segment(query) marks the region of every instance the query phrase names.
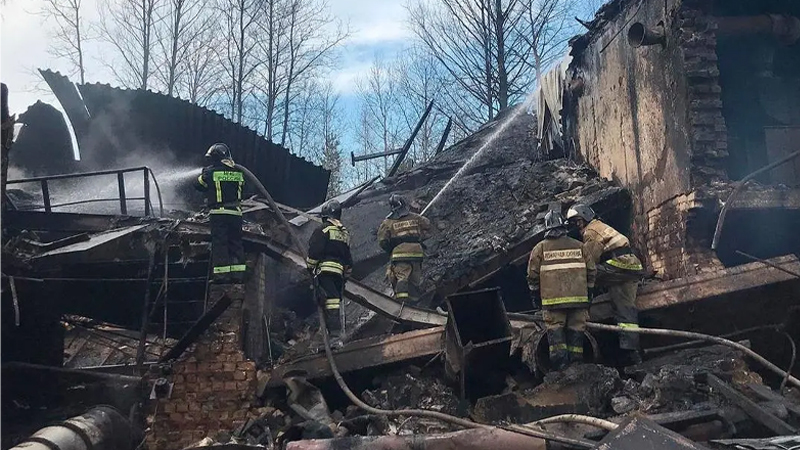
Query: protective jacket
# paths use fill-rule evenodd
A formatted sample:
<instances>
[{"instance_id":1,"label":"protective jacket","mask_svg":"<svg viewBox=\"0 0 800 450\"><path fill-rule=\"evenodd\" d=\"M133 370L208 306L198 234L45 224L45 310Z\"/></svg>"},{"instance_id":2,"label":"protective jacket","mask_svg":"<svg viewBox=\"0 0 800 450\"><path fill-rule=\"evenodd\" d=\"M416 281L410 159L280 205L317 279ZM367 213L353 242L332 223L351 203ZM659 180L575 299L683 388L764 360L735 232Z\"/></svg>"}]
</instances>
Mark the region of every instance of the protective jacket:
<instances>
[{"instance_id":1,"label":"protective jacket","mask_svg":"<svg viewBox=\"0 0 800 450\"><path fill-rule=\"evenodd\" d=\"M390 216L381 223L377 234L380 247L391 255L391 262L410 261L421 261L425 258L421 242L430 236L431 223L428 218L410 212L398 217Z\"/></svg>"},{"instance_id":2,"label":"protective jacket","mask_svg":"<svg viewBox=\"0 0 800 450\"><path fill-rule=\"evenodd\" d=\"M236 169L233 161L229 159L224 159L214 164L204 168L195 185L197 189L206 193L206 202L211 214L224 214L242 216L241 208L242 191L244 183L244 175L240 170Z\"/></svg>"},{"instance_id":3,"label":"protective jacket","mask_svg":"<svg viewBox=\"0 0 800 450\"><path fill-rule=\"evenodd\" d=\"M594 287L596 272L595 264L581 242L566 236L561 236L556 238L549 238L542 241L535 246L530 255L528 267L528 282L532 291L540 291L542 308L547 309L584 308L589 306L588 289Z\"/></svg>"},{"instance_id":4,"label":"protective jacket","mask_svg":"<svg viewBox=\"0 0 800 450\"><path fill-rule=\"evenodd\" d=\"M314 231L309 241L308 257L306 261L308 269L320 273L334 273L340 275L346 275L352 268L352 258L349 244L350 240L349 233L340 221L332 218L326 218L323 224Z\"/></svg>"},{"instance_id":5,"label":"protective jacket","mask_svg":"<svg viewBox=\"0 0 800 450\"><path fill-rule=\"evenodd\" d=\"M641 262L632 251L630 245L628 238L623 235L613 228L597 219L593 219L582 231L583 241L594 262L598 264L604 263L617 269L634 274L640 273L643 269Z\"/></svg>"}]
</instances>

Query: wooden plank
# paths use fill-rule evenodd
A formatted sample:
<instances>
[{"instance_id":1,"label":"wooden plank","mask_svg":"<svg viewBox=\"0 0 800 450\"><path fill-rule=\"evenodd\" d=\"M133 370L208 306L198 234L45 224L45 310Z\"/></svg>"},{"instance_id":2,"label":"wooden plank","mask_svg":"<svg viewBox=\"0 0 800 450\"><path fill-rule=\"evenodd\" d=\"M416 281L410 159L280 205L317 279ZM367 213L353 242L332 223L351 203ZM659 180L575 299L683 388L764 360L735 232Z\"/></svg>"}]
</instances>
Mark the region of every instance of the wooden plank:
<instances>
[{"instance_id":1,"label":"wooden plank","mask_svg":"<svg viewBox=\"0 0 800 450\"><path fill-rule=\"evenodd\" d=\"M796 277L766 265L760 262L751 263L704 274L668 281L646 286L640 290L637 299L637 305L640 311L662 308L674 305L693 302L748 289L789 281L797 281ZM800 272L800 261L795 255L788 255L767 260L790 271Z\"/></svg>"},{"instance_id":2,"label":"wooden plank","mask_svg":"<svg viewBox=\"0 0 800 450\"><path fill-rule=\"evenodd\" d=\"M373 338L353 342L334 353L338 368L342 373L428 356L434 355L444 350L444 326L437 327L397 334L383 338ZM283 384L282 377L290 371L301 371L306 373L309 379L326 377L331 375L330 368L325 353L320 353L306 356L275 368L272 372L266 387L275 387Z\"/></svg>"},{"instance_id":3,"label":"wooden plank","mask_svg":"<svg viewBox=\"0 0 800 450\"><path fill-rule=\"evenodd\" d=\"M746 386L756 395L767 401L770 401L778 403L786 407L788 411L800 418L800 405L791 401L778 393L770 389L769 387L762 384L757 384L753 383Z\"/></svg>"},{"instance_id":4,"label":"wooden plank","mask_svg":"<svg viewBox=\"0 0 800 450\"><path fill-rule=\"evenodd\" d=\"M784 435L795 434L797 430L783 421L762 408L756 403L714 375L712 374L707 374L707 383L713 389L740 408L750 417L770 430L778 435Z\"/></svg>"}]
</instances>

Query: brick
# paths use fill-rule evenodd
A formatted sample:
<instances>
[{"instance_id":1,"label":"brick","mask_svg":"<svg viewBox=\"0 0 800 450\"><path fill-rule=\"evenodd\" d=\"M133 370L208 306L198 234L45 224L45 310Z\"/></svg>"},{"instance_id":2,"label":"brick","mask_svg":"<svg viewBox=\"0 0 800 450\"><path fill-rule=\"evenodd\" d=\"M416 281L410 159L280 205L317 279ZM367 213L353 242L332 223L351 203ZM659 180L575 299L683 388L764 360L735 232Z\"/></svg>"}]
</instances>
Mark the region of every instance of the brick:
<instances>
[{"instance_id":1,"label":"brick","mask_svg":"<svg viewBox=\"0 0 800 450\"><path fill-rule=\"evenodd\" d=\"M255 363L252 361L244 361L237 364L237 368L238 370L249 371L254 371L255 369Z\"/></svg>"},{"instance_id":2,"label":"brick","mask_svg":"<svg viewBox=\"0 0 800 450\"><path fill-rule=\"evenodd\" d=\"M251 389L251 382L247 381L238 381L237 383L236 381L237 389L237 390L243 393Z\"/></svg>"},{"instance_id":3,"label":"brick","mask_svg":"<svg viewBox=\"0 0 800 450\"><path fill-rule=\"evenodd\" d=\"M188 412L188 403L184 402L178 402L175 404L175 408L176 412L183 413Z\"/></svg>"},{"instance_id":4,"label":"brick","mask_svg":"<svg viewBox=\"0 0 800 450\"><path fill-rule=\"evenodd\" d=\"M222 370L226 372L232 372L236 370L237 366L238 365L234 362L227 362L223 363L223 368ZM226 359L227 361L227 357L226 355Z\"/></svg>"},{"instance_id":5,"label":"brick","mask_svg":"<svg viewBox=\"0 0 800 450\"><path fill-rule=\"evenodd\" d=\"M166 413L171 413L175 412L175 404L171 402L168 402L164 404L162 410Z\"/></svg>"},{"instance_id":6,"label":"brick","mask_svg":"<svg viewBox=\"0 0 800 450\"><path fill-rule=\"evenodd\" d=\"M196 373L197 371L197 364L195 363L186 363L184 367L185 372L188 373Z\"/></svg>"},{"instance_id":7,"label":"brick","mask_svg":"<svg viewBox=\"0 0 800 450\"><path fill-rule=\"evenodd\" d=\"M247 372L245 371L239 370L235 372L234 371L233 376L234 380L239 381L243 381L247 379Z\"/></svg>"},{"instance_id":8,"label":"brick","mask_svg":"<svg viewBox=\"0 0 800 450\"><path fill-rule=\"evenodd\" d=\"M228 361L231 362L240 362L244 360L244 359L243 355L239 352L235 352L237 353L229 354L228 357Z\"/></svg>"},{"instance_id":9,"label":"brick","mask_svg":"<svg viewBox=\"0 0 800 450\"><path fill-rule=\"evenodd\" d=\"M224 382L224 389L227 390L232 391L237 389L237 387L236 382L232 381L226 381L228 382Z\"/></svg>"},{"instance_id":10,"label":"brick","mask_svg":"<svg viewBox=\"0 0 800 450\"><path fill-rule=\"evenodd\" d=\"M212 384L212 388L215 392L224 388L224 383L220 381L213 381Z\"/></svg>"}]
</instances>

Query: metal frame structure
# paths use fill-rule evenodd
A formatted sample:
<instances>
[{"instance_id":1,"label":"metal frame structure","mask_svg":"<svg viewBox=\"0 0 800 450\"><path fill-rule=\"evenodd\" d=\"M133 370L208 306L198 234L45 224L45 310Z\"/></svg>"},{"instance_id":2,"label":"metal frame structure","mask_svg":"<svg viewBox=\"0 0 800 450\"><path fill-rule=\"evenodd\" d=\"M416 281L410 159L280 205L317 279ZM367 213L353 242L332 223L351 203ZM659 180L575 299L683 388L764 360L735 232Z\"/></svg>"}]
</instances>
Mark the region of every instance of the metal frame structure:
<instances>
[{"instance_id":1,"label":"metal frame structure","mask_svg":"<svg viewBox=\"0 0 800 450\"><path fill-rule=\"evenodd\" d=\"M121 215L127 215L127 200L144 200L144 216L151 216L152 205L150 191L150 182L151 176L156 188L159 202L159 212L163 217L163 204L159 185L156 178L151 169L145 166L133 168L55 175L13 180L8 180L6 184L40 183L43 201L43 206L29 209L34 210L43 210L50 214L54 208L91 203L119 201ZM118 190L119 194L118 198L90 199L63 203L54 205L51 203L49 182L56 180L74 179L117 174ZM124 173L143 172L143 181L144 197L127 197L126 193Z\"/></svg>"}]
</instances>

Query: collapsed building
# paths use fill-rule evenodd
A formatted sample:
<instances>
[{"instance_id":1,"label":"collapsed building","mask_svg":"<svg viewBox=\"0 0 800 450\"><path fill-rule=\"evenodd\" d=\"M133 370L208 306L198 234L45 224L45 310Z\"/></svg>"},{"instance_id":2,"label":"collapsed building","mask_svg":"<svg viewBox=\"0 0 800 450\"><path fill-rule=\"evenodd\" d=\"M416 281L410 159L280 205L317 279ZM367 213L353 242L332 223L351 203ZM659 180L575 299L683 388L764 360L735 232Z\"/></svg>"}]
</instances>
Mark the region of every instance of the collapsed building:
<instances>
[{"instance_id":1,"label":"collapsed building","mask_svg":"<svg viewBox=\"0 0 800 450\"><path fill-rule=\"evenodd\" d=\"M333 354L344 381L366 404L386 410L424 407L494 428L465 430L454 424L411 415L386 416L360 410L340 391L316 330L318 323L301 245L319 223L310 202L276 195L276 207L254 199L245 203L245 243L249 276L242 292L208 286L208 229L202 214L159 218L154 214L96 215L40 211L4 215L3 314L3 396L4 448L18 444L47 423L76 416L95 404L110 404L126 418L93 409L80 420L121 427L127 442L115 448L177 449L210 446L214 448L497 448L553 448L786 448L796 444L800 413L794 366L800 267L798 240L790 231L798 216L798 176L790 136L798 122L783 104L797 92L791 56L797 49L797 8L789 1L756 2L615 0L601 8L586 34L571 41L571 57L544 78L536 117L519 107L508 110L424 164L379 180L371 180L340 197L356 263L345 289L346 345ZM683 343L661 336L643 336L646 362L633 367L615 369L615 334L593 328L587 335L587 362L557 373L549 371L543 325L530 300L524 274L529 251L542 237L541 219L547 211L577 202L589 203L609 223L629 236L653 275L640 286L638 302L643 326L730 336L740 347ZM392 193L402 193L435 224L432 238L426 241L425 294L418 306L394 302L384 275L388 259L374 238ZM567 413L590 415L593 423L526 425L549 439L521 435L519 426ZM609 303L601 296L592 304L592 322L609 318ZM787 160L747 184L738 182L757 169ZM748 347L790 373L765 369ZM146 98L158 95L133 90L124 95ZM736 57L759 70L739 70ZM45 429L36 434L40 441L53 438Z\"/></svg>"}]
</instances>

